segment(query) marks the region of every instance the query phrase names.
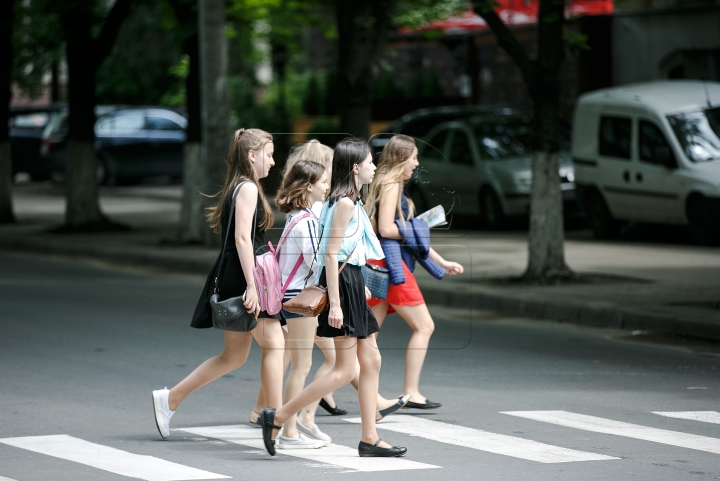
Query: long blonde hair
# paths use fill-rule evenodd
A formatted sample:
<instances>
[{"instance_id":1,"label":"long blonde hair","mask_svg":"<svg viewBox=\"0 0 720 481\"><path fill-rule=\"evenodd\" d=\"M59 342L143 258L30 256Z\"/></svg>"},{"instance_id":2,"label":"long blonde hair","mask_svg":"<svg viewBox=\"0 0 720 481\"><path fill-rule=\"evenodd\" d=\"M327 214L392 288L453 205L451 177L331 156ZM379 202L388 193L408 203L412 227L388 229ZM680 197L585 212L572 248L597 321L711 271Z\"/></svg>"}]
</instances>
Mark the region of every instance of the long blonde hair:
<instances>
[{"instance_id":1,"label":"long blonde hair","mask_svg":"<svg viewBox=\"0 0 720 481\"><path fill-rule=\"evenodd\" d=\"M321 164L330 173L332 168L333 149L321 143L315 138L305 143L294 147L288 157L283 172L283 178L289 173L295 163L301 160L309 160Z\"/></svg>"},{"instance_id":2,"label":"long blonde hair","mask_svg":"<svg viewBox=\"0 0 720 481\"><path fill-rule=\"evenodd\" d=\"M403 181L403 171L416 146L413 138L405 135L398 134L393 136L383 148L374 178L364 207L372 223L374 230L378 233L378 223L377 214L379 204L388 187L394 184L400 184L400 189L402 193ZM414 205L408 197L409 212L407 218L403 214L401 201L402 195L399 195L397 199L396 214L403 222L414 216Z\"/></svg>"},{"instance_id":3,"label":"long blonde hair","mask_svg":"<svg viewBox=\"0 0 720 481\"><path fill-rule=\"evenodd\" d=\"M227 165L228 167L224 185L219 194L219 202L214 206L208 208L207 218L214 232L219 233L222 228L222 213L228 197L232 195L236 186L244 180L249 180L257 186L262 204L263 215L263 222L257 227L262 231L266 230L274 224L274 217L271 209L265 197L263 189L259 182L258 176L249 159L249 150L257 151L261 150L265 144L273 142L272 135L260 129L245 129L241 128L235 132L228 156Z\"/></svg>"}]
</instances>

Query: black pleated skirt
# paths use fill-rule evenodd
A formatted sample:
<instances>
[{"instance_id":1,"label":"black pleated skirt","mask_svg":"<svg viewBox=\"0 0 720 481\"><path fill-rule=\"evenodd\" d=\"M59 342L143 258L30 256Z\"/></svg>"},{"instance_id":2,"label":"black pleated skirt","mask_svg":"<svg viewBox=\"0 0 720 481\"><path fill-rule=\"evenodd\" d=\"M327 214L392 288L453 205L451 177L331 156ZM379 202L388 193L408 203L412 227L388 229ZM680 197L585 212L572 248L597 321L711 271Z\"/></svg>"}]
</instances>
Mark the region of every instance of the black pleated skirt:
<instances>
[{"instance_id":1,"label":"black pleated skirt","mask_svg":"<svg viewBox=\"0 0 720 481\"><path fill-rule=\"evenodd\" d=\"M380 330L377 320L367 304L365 294L365 286L360 267L348 263L340 274L338 279L340 303L343 315L343 327L339 329L330 326L328 322L329 310L319 315L317 333L318 337L339 337L347 335L360 339L364 339ZM320 278L320 285L327 286L325 270L323 267Z\"/></svg>"}]
</instances>

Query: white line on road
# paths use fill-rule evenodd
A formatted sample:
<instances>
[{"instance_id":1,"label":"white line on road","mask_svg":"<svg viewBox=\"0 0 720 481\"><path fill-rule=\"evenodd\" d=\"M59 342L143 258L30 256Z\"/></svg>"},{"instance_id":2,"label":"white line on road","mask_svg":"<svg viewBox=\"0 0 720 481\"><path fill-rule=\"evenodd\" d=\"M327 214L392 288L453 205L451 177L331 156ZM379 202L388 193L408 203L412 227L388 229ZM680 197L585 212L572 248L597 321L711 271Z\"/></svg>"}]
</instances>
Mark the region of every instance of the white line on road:
<instances>
[{"instance_id":1,"label":"white line on road","mask_svg":"<svg viewBox=\"0 0 720 481\"><path fill-rule=\"evenodd\" d=\"M0 477L0 481L15 481L17 480L13 480L13 479L1 476Z\"/></svg>"},{"instance_id":2,"label":"white line on road","mask_svg":"<svg viewBox=\"0 0 720 481\"><path fill-rule=\"evenodd\" d=\"M720 424L720 412L714 411L691 411L687 412L654 412L652 413L667 417L682 419L692 420L709 423Z\"/></svg>"},{"instance_id":3,"label":"white line on road","mask_svg":"<svg viewBox=\"0 0 720 481\"><path fill-rule=\"evenodd\" d=\"M461 426L444 423L406 415L397 415L377 424L377 428L403 433L445 443L542 463L555 463L585 461L611 460L619 458L554 446L526 439L489 432ZM351 418L344 421L360 423L360 418Z\"/></svg>"},{"instance_id":4,"label":"white line on road","mask_svg":"<svg viewBox=\"0 0 720 481\"><path fill-rule=\"evenodd\" d=\"M178 464L150 456L140 455L93 443L67 435L51 435L47 436L39 436L8 438L0 439L0 443L79 463L117 474L149 481L174 481L220 479L229 477Z\"/></svg>"},{"instance_id":5,"label":"white line on road","mask_svg":"<svg viewBox=\"0 0 720 481\"><path fill-rule=\"evenodd\" d=\"M288 450L277 449L277 453L296 457L364 472L438 468L441 467L400 458L362 458L358 456L357 450L341 445L332 444L318 449ZM258 449L265 451L260 430L242 425L227 425L206 427L184 428L179 430L202 436L218 439Z\"/></svg>"},{"instance_id":6,"label":"white line on road","mask_svg":"<svg viewBox=\"0 0 720 481\"><path fill-rule=\"evenodd\" d=\"M713 453L720 454L720 439L674 431L655 428L564 411L515 411L502 413L529 419L583 430L637 439Z\"/></svg>"}]
</instances>

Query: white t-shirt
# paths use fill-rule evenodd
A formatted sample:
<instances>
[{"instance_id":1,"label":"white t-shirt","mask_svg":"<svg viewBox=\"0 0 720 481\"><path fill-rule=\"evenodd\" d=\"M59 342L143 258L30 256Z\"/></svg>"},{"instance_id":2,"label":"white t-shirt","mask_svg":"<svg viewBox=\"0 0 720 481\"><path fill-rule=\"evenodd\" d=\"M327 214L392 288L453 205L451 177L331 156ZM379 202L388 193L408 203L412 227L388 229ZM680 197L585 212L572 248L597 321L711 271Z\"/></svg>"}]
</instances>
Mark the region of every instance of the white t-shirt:
<instances>
[{"instance_id":1,"label":"white t-shirt","mask_svg":"<svg viewBox=\"0 0 720 481\"><path fill-rule=\"evenodd\" d=\"M278 260L283 287L287 281L300 255L302 255L304 260L291 281L285 294L283 301L293 298L305 287L305 279L309 276L308 285L314 285L317 268L318 228L318 217L311 209L305 209L292 211L288 215L286 226L297 216L310 213L311 215L299 221L289 233L279 253Z\"/></svg>"}]
</instances>

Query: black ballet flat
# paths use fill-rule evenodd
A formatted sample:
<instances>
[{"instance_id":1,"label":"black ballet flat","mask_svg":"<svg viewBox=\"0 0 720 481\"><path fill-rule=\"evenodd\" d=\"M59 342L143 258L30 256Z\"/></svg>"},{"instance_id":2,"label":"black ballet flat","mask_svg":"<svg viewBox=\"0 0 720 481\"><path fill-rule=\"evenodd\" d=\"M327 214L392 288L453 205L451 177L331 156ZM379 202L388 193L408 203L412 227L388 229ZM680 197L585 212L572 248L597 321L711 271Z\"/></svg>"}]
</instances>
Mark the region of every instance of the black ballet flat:
<instances>
[{"instance_id":1,"label":"black ballet flat","mask_svg":"<svg viewBox=\"0 0 720 481\"><path fill-rule=\"evenodd\" d=\"M258 422L262 429L263 441L266 449L271 456L276 456L275 446L275 442L272 438L272 429L282 429L274 424L275 412L275 408L265 408L262 409L258 418Z\"/></svg>"},{"instance_id":2,"label":"black ballet flat","mask_svg":"<svg viewBox=\"0 0 720 481\"><path fill-rule=\"evenodd\" d=\"M382 448L377 445L382 441L379 439L374 445L367 443L361 441L358 446L358 452L360 457L397 457L404 456L408 450L405 447L393 446L389 448Z\"/></svg>"},{"instance_id":3,"label":"black ballet flat","mask_svg":"<svg viewBox=\"0 0 720 481\"><path fill-rule=\"evenodd\" d=\"M424 410L435 409L439 408L443 405L441 403L433 402L428 399L427 398L425 403L417 403L409 401L406 404L403 408L406 409L420 409Z\"/></svg>"},{"instance_id":4,"label":"black ballet flat","mask_svg":"<svg viewBox=\"0 0 720 481\"><path fill-rule=\"evenodd\" d=\"M378 411L380 419L375 420L378 421L404 407L410 402L400 396L397 402L389 407Z\"/></svg>"},{"instance_id":5,"label":"black ballet flat","mask_svg":"<svg viewBox=\"0 0 720 481\"><path fill-rule=\"evenodd\" d=\"M346 415L348 411L341 409L339 409L336 405L335 407L331 407L324 398L321 398L319 405L321 407L325 410L331 415L335 416L340 415Z\"/></svg>"}]
</instances>

